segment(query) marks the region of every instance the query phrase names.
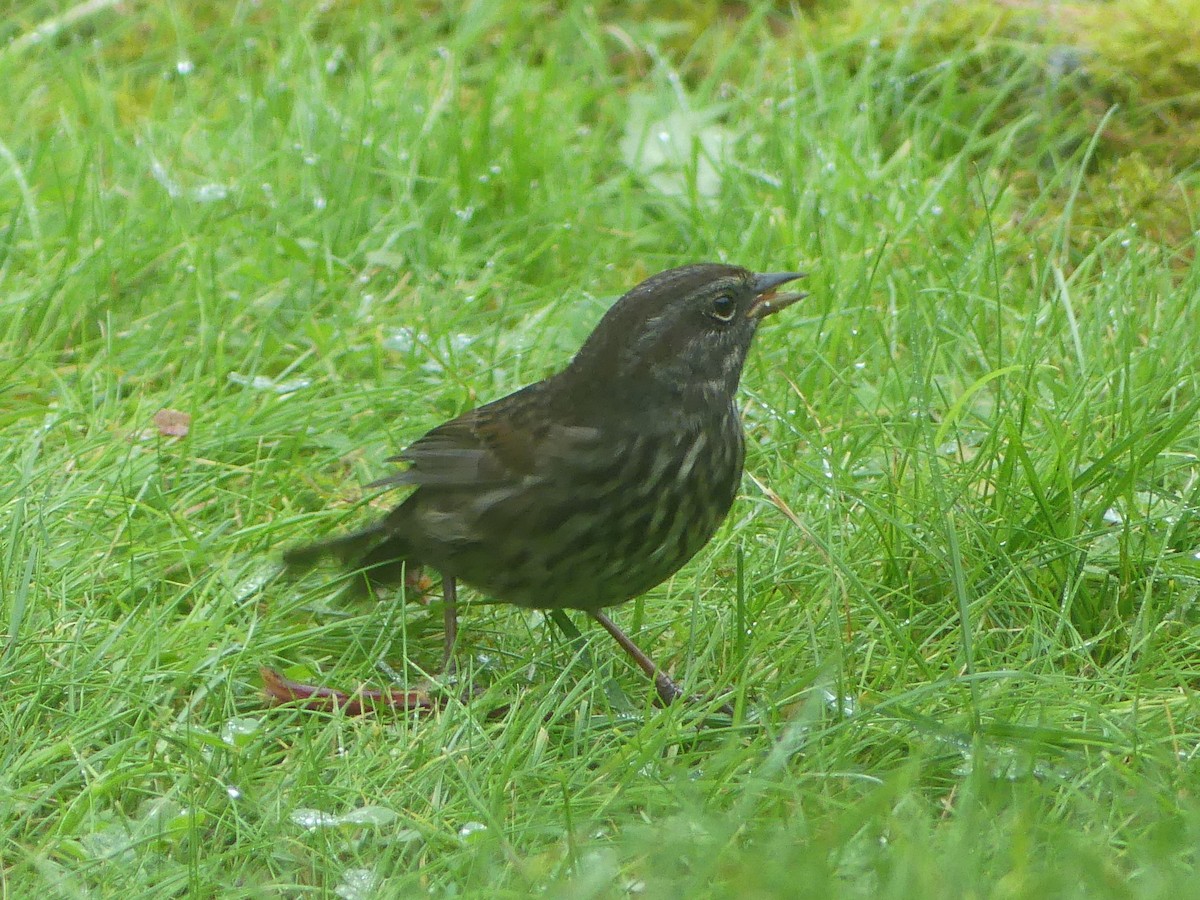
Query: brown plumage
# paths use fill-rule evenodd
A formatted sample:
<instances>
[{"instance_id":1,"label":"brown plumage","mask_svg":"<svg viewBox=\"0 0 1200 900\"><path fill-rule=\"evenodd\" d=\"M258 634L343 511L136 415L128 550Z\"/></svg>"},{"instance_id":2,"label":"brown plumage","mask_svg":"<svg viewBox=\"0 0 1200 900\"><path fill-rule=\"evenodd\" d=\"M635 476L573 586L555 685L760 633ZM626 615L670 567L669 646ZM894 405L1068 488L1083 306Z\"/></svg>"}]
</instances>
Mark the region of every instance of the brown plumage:
<instances>
[{"instance_id":1,"label":"brown plumage","mask_svg":"<svg viewBox=\"0 0 1200 900\"><path fill-rule=\"evenodd\" d=\"M748 348L762 318L800 299L804 294L776 295L777 288L803 273L760 275L729 265L697 264L661 272L631 290L608 311L571 363L561 372L436 427L394 459L408 467L375 483L383 487L415 487L413 492L384 518L360 531L285 552L285 562L298 567L331 555L357 568L375 585L397 581L406 564L428 566L441 572L447 595L447 656L454 640L455 584L459 580L496 599L530 608L586 610L611 632L655 681L664 702L677 698L679 690L600 610L640 595L670 576L708 542L732 504L742 473L744 442L734 397Z\"/></svg>"}]
</instances>

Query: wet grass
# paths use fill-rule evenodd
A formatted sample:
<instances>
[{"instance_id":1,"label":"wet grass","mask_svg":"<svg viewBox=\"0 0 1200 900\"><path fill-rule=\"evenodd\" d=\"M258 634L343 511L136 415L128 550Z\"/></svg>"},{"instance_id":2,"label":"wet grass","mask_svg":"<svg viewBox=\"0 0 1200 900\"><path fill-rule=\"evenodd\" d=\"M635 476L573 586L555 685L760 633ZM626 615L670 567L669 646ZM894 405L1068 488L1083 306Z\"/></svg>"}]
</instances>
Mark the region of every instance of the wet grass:
<instances>
[{"instance_id":1,"label":"wet grass","mask_svg":"<svg viewBox=\"0 0 1200 900\"><path fill-rule=\"evenodd\" d=\"M1078 24L1114 5L1073 6L1050 22L1007 4L853 4L793 11L781 5L267 4L27 6L6 20L0 70L0 440L0 738L0 893L15 896L513 895L1158 897L1193 883L1200 819L1195 768L1200 576L1200 353L1194 95L1113 67L1115 35L1137 33L1137 4L1100 40ZM734 720L706 720L708 705L653 708L651 689L596 629L585 628L592 667L540 617L468 598L461 641L480 695L428 717L347 718L264 706L259 666L348 686L384 683L380 659L414 684L440 659L440 604L343 596L336 573L279 579L279 548L366 520L395 499L363 490L397 450L446 417L544 376L564 364L614 297L653 271L708 258L764 269L808 268L811 298L761 331L742 385L750 449L741 499L715 541L674 579L613 614L695 693L731 692ZM186 436L161 414L186 413Z\"/></svg>"}]
</instances>

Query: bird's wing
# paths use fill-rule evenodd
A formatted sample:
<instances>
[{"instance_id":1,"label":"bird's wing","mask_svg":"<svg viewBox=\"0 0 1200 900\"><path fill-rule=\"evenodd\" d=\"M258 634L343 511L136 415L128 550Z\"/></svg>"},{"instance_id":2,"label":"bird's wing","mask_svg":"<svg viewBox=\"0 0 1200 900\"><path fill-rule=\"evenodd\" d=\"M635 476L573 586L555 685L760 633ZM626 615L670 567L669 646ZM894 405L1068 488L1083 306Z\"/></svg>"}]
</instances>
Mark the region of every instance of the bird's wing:
<instances>
[{"instance_id":1,"label":"bird's wing","mask_svg":"<svg viewBox=\"0 0 1200 900\"><path fill-rule=\"evenodd\" d=\"M537 474L540 466L560 453L569 451L569 445L591 441L594 429L554 424L542 415L537 394L526 389L468 412L433 429L391 460L409 464L407 469L374 482L371 487L390 487L407 485L453 487L483 487L514 482Z\"/></svg>"}]
</instances>

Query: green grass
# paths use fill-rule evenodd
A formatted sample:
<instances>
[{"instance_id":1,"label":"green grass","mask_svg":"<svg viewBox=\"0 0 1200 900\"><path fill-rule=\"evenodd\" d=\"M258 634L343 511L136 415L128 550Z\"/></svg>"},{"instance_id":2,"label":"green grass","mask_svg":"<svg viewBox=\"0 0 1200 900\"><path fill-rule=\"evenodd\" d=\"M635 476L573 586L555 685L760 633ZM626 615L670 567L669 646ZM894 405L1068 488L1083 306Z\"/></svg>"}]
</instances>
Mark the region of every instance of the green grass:
<instances>
[{"instance_id":1,"label":"green grass","mask_svg":"<svg viewBox=\"0 0 1200 900\"><path fill-rule=\"evenodd\" d=\"M801 13L785 6L694 4L249 4L97 4L35 42L29 34L70 7L31 3L0 25L0 562L0 896L578 896L1187 897L1200 848L1200 703L1200 278L1195 158L1169 158L1172 122L1192 141L1197 121L1107 97L1087 65L1060 73L1061 38L1012 5L846 4ZM749 446L743 493L717 539L676 577L613 615L696 694L732 694L735 721L705 724L706 703L657 710L650 687L596 628L585 628L592 667L539 616L467 598L461 648L481 694L429 717L348 717L266 707L258 670L263 664L338 685L382 684L381 659L415 682L440 658L440 604L343 597L336 573L279 579L279 548L363 522L395 499L362 488L389 470L384 459L445 418L560 368L617 294L661 268L704 259L810 272L811 298L763 327L742 382ZM160 435L153 416L164 408L192 416L186 438ZM1129 155L1130 133L1153 120L1154 156ZM682 150L654 169L641 140Z\"/></svg>"}]
</instances>

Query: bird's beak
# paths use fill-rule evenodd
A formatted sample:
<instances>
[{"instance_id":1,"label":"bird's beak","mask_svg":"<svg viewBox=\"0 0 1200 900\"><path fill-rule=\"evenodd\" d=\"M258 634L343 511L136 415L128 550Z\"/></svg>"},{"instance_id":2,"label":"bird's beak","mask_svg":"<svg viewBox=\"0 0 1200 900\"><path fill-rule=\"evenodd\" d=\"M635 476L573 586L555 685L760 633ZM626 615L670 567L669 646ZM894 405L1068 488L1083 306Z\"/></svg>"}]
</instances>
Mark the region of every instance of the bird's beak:
<instances>
[{"instance_id":1,"label":"bird's beak","mask_svg":"<svg viewBox=\"0 0 1200 900\"><path fill-rule=\"evenodd\" d=\"M747 312L747 317L761 319L797 302L807 296L807 292L800 292L781 294L776 293L779 286L794 280L805 277L807 273L801 272L785 272L756 275L753 288L757 297Z\"/></svg>"}]
</instances>

